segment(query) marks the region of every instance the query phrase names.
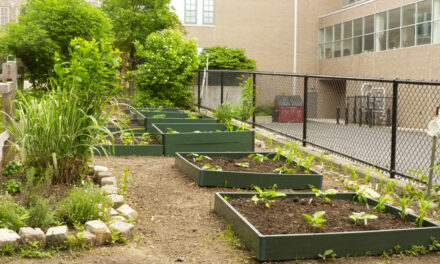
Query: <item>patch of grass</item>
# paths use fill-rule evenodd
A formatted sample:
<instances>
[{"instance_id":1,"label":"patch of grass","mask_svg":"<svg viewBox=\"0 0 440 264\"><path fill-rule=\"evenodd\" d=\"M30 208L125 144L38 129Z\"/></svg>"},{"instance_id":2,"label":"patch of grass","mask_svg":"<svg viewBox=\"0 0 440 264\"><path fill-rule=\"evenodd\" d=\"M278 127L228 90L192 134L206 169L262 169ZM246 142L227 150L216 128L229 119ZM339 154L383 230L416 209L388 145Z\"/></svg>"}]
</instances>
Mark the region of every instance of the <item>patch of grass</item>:
<instances>
[{"instance_id":1,"label":"patch of grass","mask_svg":"<svg viewBox=\"0 0 440 264\"><path fill-rule=\"evenodd\" d=\"M219 233L219 237L229 245L234 248L236 249L243 248L243 245L236 235L232 228L232 226L228 224L227 227L227 229Z\"/></svg>"},{"instance_id":2,"label":"patch of grass","mask_svg":"<svg viewBox=\"0 0 440 264\"><path fill-rule=\"evenodd\" d=\"M274 112L274 106L272 105L263 105L261 106L257 106L255 109L255 115L258 116L272 116Z\"/></svg>"},{"instance_id":3,"label":"patch of grass","mask_svg":"<svg viewBox=\"0 0 440 264\"><path fill-rule=\"evenodd\" d=\"M101 219L105 221L109 217L107 208L111 208L111 202L101 189L90 186L86 186L83 188L73 188L69 193L67 197L60 201L56 214L59 220L67 224L72 226L79 223L83 224L88 221L92 220ZM101 207L96 205L101 203Z\"/></svg>"}]
</instances>

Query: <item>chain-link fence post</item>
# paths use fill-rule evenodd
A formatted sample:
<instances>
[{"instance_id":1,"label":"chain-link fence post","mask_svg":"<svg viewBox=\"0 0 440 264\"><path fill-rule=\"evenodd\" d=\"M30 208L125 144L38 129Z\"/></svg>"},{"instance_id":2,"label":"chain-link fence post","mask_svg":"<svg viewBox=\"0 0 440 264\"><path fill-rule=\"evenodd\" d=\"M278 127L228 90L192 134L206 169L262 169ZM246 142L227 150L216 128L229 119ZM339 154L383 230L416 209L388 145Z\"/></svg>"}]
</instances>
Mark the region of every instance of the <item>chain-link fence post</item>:
<instances>
[{"instance_id":1,"label":"chain-link fence post","mask_svg":"<svg viewBox=\"0 0 440 264\"><path fill-rule=\"evenodd\" d=\"M304 94L303 113L303 142L302 142L304 147L306 146L307 134L307 114L308 96L308 78L309 78L306 74L304 77Z\"/></svg>"},{"instance_id":2,"label":"chain-link fence post","mask_svg":"<svg viewBox=\"0 0 440 264\"><path fill-rule=\"evenodd\" d=\"M390 177L393 178L395 177L396 165L396 158L397 136L397 121L398 99L398 88L399 84L396 78L394 81L393 79L392 110L392 121L391 142L391 147L390 168Z\"/></svg>"},{"instance_id":3,"label":"chain-link fence post","mask_svg":"<svg viewBox=\"0 0 440 264\"><path fill-rule=\"evenodd\" d=\"M255 128L256 118L255 112L256 104L256 73L254 73L252 74L253 82L253 105L252 122L252 128Z\"/></svg>"}]
</instances>

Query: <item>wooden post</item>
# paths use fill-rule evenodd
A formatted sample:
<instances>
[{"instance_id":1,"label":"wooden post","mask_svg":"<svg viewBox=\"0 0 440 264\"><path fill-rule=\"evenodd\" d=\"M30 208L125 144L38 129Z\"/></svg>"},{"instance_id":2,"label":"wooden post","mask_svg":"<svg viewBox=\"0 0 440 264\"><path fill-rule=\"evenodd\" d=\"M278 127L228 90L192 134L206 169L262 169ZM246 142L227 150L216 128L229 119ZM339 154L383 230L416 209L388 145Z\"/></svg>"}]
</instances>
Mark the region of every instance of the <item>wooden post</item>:
<instances>
[{"instance_id":1,"label":"wooden post","mask_svg":"<svg viewBox=\"0 0 440 264\"><path fill-rule=\"evenodd\" d=\"M2 117L2 121L4 125L8 125L14 120L15 116L15 96L17 80L17 66L15 62L2 63L2 82L7 84L5 89L3 90L2 101L2 110L3 112ZM11 142L15 141L13 135L9 135L9 138L5 142L3 146L2 153L2 165L3 167L15 158L15 153L11 149ZM13 82L6 83L10 80Z\"/></svg>"}]
</instances>

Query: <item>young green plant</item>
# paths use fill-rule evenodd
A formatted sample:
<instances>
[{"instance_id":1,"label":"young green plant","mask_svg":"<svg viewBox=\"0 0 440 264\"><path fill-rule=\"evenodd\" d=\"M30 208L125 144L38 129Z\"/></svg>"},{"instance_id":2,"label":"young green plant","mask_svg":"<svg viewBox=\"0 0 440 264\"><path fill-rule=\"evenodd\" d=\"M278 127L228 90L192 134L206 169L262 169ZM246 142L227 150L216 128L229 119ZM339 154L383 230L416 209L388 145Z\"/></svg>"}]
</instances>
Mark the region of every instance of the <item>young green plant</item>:
<instances>
[{"instance_id":1,"label":"young green plant","mask_svg":"<svg viewBox=\"0 0 440 264\"><path fill-rule=\"evenodd\" d=\"M327 221L327 220L323 218L326 212L324 211L318 211L313 214L313 216L305 213L303 215L309 224L314 227L322 227L322 224Z\"/></svg>"},{"instance_id":2,"label":"young green plant","mask_svg":"<svg viewBox=\"0 0 440 264\"><path fill-rule=\"evenodd\" d=\"M253 201L258 205L264 205L269 208L271 203L272 203L276 200L272 199L274 198L286 196L286 194L281 192L276 192L274 188L272 189L266 189L263 191L260 187L256 186L254 186L254 188L258 193L258 195L254 195L252 198L252 202Z\"/></svg>"}]
</instances>

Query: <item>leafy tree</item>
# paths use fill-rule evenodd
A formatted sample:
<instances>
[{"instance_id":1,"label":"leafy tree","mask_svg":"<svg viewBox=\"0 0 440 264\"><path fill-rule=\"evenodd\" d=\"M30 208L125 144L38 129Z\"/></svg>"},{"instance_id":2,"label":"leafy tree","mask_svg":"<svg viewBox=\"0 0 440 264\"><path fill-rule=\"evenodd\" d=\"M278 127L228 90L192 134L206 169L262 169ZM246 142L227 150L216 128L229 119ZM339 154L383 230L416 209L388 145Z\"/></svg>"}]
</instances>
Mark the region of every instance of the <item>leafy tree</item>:
<instances>
[{"instance_id":1,"label":"leafy tree","mask_svg":"<svg viewBox=\"0 0 440 264\"><path fill-rule=\"evenodd\" d=\"M145 59L145 63L139 66L136 72L136 85L140 93L144 99L156 98L156 100L169 101L178 107L188 108L192 107L193 94L188 87L192 84L199 62L197 55L197 46L195 40L191 40L185 41L181 33L175 30L167 29L160 32L150 34L143 45L136 41L135 45L137 50L136 55ZM147 104L150 102L146 101L141 103Z\"/></svg>"},{"instance_id":2,"label":"leafy tree","mask_svg":"<svg viewBox=\"0 0 440 264\"><path fill-rule=\"evenodd\" d=\"M76 37L80 37L87 40L109 38L111 28L110 21L100 9L89 4L82 0L30 0L21 6L20 14L18 18L18 23L10 23L3 40L6 51L13 54L22 60L31 76L31 80L36 84L38 83L43 84L47 83L48 78L53 76L54 56L57 52L62 57L69 57L68 48L71 40Z\"/></svg>"},{"instance_id":3,"label":"leafy tree","mask_svg":"<svg viewBox=\"0 0 440 264\"><path fill-rule=\"evenodd\" d=\"M199 57L201 63L200 67L202 68L206 67L206 52L209 51L209 68L212 69L245 70L256 70L256 62L252 59L248 58L245 54L245 50L237 48L230 48L222 46L214 46L212 47L206 47Z\"/></svg>"},{"instance_id":4,"label":"leafy tree","mask_svg":"<svg viewBox=\"0 0 440 264\"><path fill-rule=\"evenodd\" d=\"M142 41L146 39L148 35L154 32L162 30L170 27L175 28L179 27L180 23L176 14L169 9L170 0L103 0L102 9L106 12L108 16L112 21L115 38L115 44L121 51L129 54L130 68L132 71L136 69L136 63L134 58L136 52L135 41ZM130 92L132 95L134 88L131 82L130 88Z\"/></svg>"}]
</instances>

